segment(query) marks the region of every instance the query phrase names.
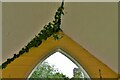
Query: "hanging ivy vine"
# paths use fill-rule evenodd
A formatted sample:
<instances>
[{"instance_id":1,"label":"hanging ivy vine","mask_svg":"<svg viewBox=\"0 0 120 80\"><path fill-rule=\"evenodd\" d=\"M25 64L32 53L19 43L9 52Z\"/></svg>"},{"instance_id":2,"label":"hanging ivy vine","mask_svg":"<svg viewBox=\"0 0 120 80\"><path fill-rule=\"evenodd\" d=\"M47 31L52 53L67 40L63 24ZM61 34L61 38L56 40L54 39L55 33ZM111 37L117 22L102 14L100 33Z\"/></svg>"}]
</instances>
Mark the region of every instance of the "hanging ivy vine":
<instances>
[{"instance_id":1,"label":"hanging ivy vine","mask_svg":"<svg viewBox=\"0 0 120 80\"><path fill-rule=\"evenodd\" d=\"M58 8L55 14L54 19L53 21L48 23L48 24L44 26L42 30L38 33L39 34L35 36L25 47L20 50L18 54L13 54L15 55L11 58L8 58L6 62L2 63L2 69L6 68L8 64L15 60L15 59L19 57L26 52L30 52L28 51L33 47L37 47L44 41L42 40L47 40L47 38L53 35L53 36L56 41L59 37L59 35L55 34L59 31L62 31L61 27L60 29L61 23L61 16L64 15L64 11L63 13L64 7L63 8L64 2L62 2L61 6Z\"/></svg>"}]
</instances>

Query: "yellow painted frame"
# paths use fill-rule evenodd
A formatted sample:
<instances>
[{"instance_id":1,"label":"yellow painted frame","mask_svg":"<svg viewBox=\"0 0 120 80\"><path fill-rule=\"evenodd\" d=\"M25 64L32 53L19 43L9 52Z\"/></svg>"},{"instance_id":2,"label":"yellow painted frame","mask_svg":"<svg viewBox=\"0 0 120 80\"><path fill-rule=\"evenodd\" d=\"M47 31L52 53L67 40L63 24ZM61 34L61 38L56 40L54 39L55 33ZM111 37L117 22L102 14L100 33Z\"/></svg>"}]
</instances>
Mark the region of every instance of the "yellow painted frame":
<instances>
[{"instance_id":1,"label":"yellow painted frame","mask_svg":"<svg viewBox=\"0 0 120 80\"><path fill-rule=\"evenodd\" d=\"M118 74L116 73L112 70L106 65L99 60L95 57L92 55L86 50L81 46L74 41L64 33L62 32L57 33L63 36L62 37L62 38L58 40L55 40L53 36L49 37L46 41L43 41L41 45L36 48L31 48L28 53L26 53L22 55L9 64L8 65L5 69L2 70L2 78L28 78L28 77L34 68L38 63L42 61L50 55L51 53L52 52L59 48L60 48L68 53L68 55L72 57L74 59L84 68L91 78L100 78L99 72L99 68L101 70L102 78L118 78Z\"/></svg>"}]
</instances>

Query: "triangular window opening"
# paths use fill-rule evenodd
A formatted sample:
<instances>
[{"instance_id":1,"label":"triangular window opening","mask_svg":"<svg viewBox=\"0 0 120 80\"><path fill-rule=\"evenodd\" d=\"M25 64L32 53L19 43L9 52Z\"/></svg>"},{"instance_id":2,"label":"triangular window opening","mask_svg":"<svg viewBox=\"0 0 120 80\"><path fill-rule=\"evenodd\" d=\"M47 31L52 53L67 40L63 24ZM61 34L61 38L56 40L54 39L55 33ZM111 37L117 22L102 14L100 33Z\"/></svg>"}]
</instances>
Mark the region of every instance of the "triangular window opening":
<instances>
[{"instance_id":1,"label":"triangular window opening","mask_svg":"<svg viewBox=\"0 0 120 80\"><path fill-rule=\"evenodd\" d=\"M70 58L72 57L70 57L66 55L65 55L59 51L55 52L44 60L42 63L38 64L34 70L32 72L29 77L29 79L36 78L65 78L69 80L69 79L80 78L84 79L85 78L89 78L88 73L87 75L84 69L83 71L83 68L77 65L77 63Z\"/></svg>"}]
</instances>

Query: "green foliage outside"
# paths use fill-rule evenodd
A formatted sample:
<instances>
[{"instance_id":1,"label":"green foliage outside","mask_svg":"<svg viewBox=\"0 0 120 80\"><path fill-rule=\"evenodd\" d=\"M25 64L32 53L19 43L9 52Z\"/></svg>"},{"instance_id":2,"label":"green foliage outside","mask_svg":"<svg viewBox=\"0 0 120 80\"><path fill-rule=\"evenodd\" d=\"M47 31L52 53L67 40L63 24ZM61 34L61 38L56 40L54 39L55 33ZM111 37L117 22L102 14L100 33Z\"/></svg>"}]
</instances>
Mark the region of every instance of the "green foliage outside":
<instances>
[{"instance_id":1,"label":"green foliage outside","mask_svg":"<svg viewBox=\"0 0 120 80\"><path fill-rule=\"evenodd\" d=\"M80 77L81 73L81 72L78 68L78 71L74 74L72 78L68 78L67 76L62 73L59 72L57 68L56 69L54 65L51 66L51 64L50 66L48 62L42 62L44 63L40 64L32 74L29 79L30 80L87 80Z\"/></svg>"},{"instance_id":2,"label":"green foliage outside","mask_svg":"<svg viewBox=\"0 0 120 80\"><path fill-rule=\"evenodd\" d=\"M46 62L43 62L43 63L39 65L33 73L30 78L31 80L35 79L46 80L69 80L68 76L67 78L66 75L63 74L57 71L59 70L57 69L52 65L52 66L48 64L50 63Z\"/></svg>"}]
</instances>

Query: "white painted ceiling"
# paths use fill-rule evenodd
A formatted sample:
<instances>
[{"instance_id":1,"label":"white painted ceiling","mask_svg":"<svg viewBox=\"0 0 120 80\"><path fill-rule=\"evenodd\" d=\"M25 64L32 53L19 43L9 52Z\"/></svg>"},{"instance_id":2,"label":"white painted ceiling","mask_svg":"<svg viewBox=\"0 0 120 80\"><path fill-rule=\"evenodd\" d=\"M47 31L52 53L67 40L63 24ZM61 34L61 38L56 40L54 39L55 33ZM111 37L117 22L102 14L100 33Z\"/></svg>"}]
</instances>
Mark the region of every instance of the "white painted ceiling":
<instances>
[{"instance_id":1,"label":"white painted ceiling","mask_svg":"<svg viewBox=\"0 0 120 80\"><path fill-rule=\"evenodd\" d=\"M117 72L118 70L118 10L117 3L107 3L103 2L99 3L91 2L85 2L87 3L79 2L75 3L71 2L72 3L69 2L65 3L65 14L62 19L62 25L61 27L66 34L74 40L81 45L92 54L107 65L113 70ZM22 2L14 3L16 2L7 3L7 2L2 4L2 53L2 58L3 62L8 58L13 56L13 54L17 54L19 50L23 47L40 31L44 25L53 20L53 19L55 12L60 5L60 3L44 2L26 2L20 3Z\"/></svg>"}]
</instances>

